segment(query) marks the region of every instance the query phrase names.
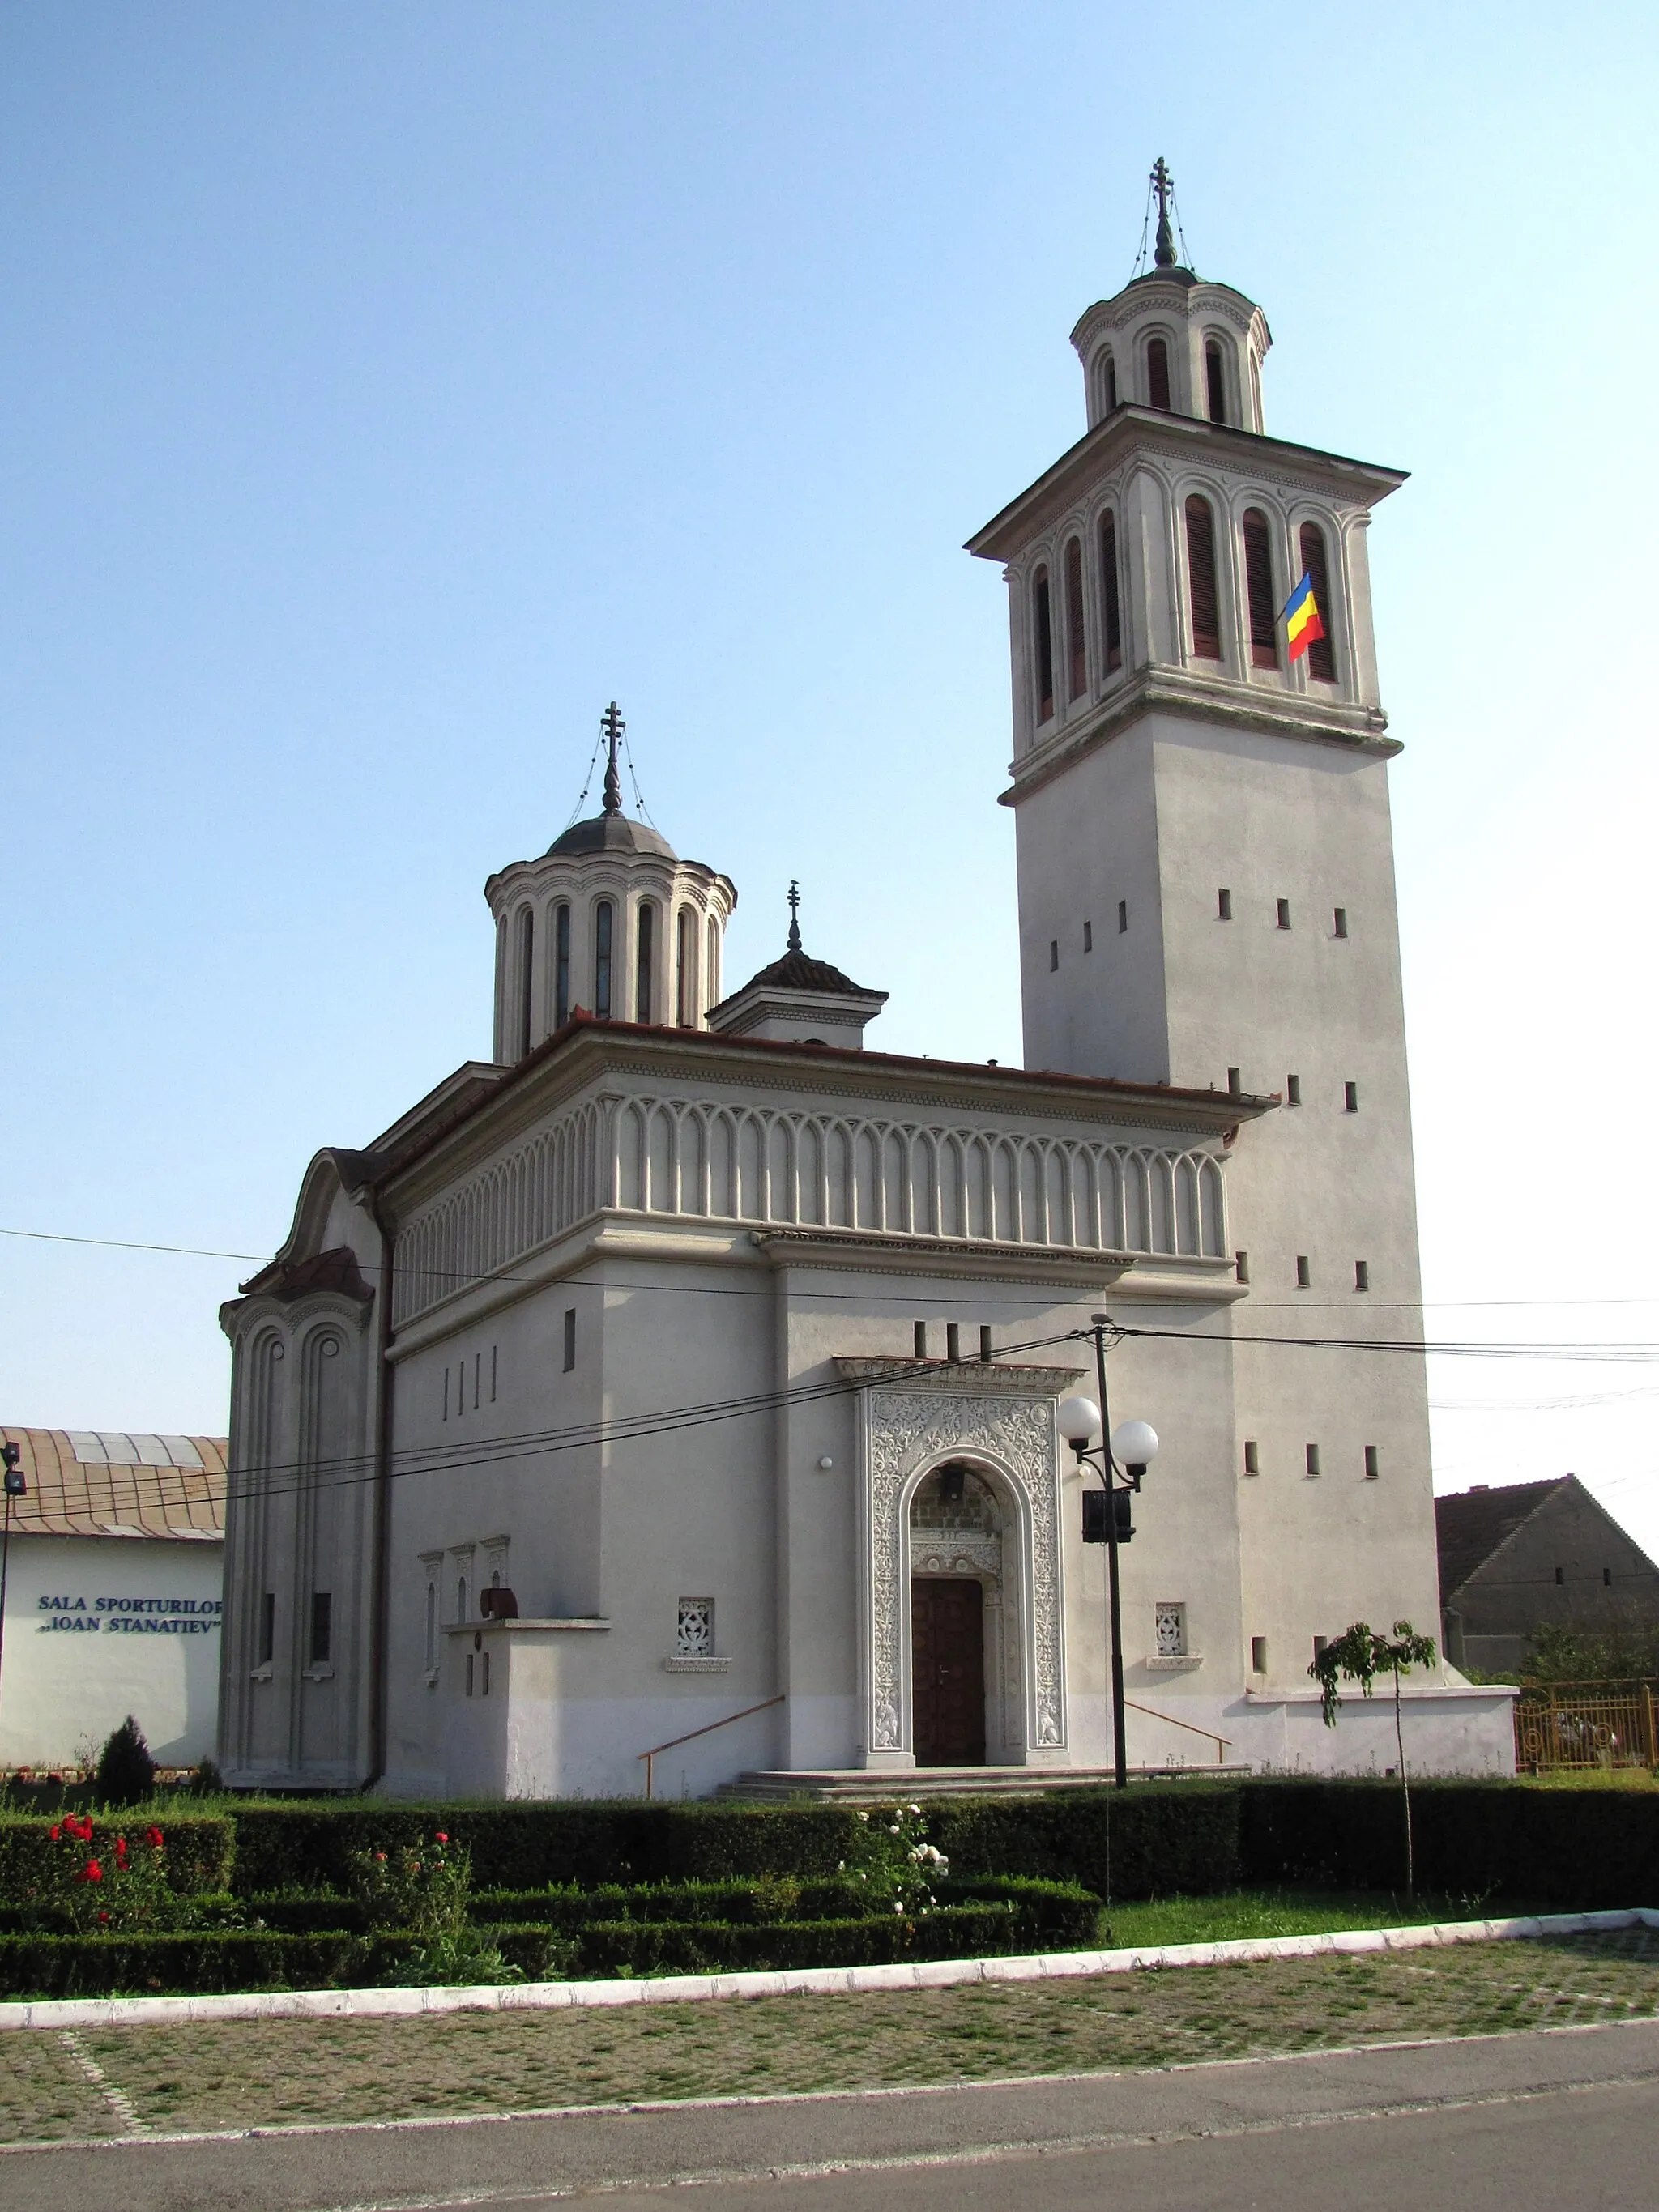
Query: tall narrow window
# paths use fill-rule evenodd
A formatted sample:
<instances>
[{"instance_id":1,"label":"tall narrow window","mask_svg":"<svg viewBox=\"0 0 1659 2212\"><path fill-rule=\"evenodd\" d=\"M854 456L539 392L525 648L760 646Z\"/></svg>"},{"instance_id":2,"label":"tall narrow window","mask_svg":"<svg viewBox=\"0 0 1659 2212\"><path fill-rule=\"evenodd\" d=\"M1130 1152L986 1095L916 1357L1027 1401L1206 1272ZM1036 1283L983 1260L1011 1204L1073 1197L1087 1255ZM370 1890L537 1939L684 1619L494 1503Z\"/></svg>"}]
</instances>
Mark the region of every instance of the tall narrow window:
<instances>
[{"instance_id":1,"label":"tall narrow window","mask_svg":"<svg viewBox=\"0 0 1659 2212\"><path fill-rule=\"evenodd\" d=\"M1101 584L1105 669L1109 672L1120 669L1122 664L1121 602L1115 515L1109 511L1102 519L1100 528Z\"/></svg>"},{"instance_id":2,"label":"tall narrow window","mask_svg":"<svg viewBox=\"0 0 1659 2212\"><path fill-rule=\"evenodd\" d=\"M1218 890L1218 920L1230 922L1233 918L1232 899L1231 889L1224 887Z\"/></svg>"},{"instance_id":3,"label":"tall narrow window","mask_svg":"<svg viewBox=\"0 0 1659 2212\"><path fill-rule=\"evenodd\" d=\"M1079 542L1074 538L1067 543L1065 557L1065 595L1068 676L1068 700L1075 701L1083 696L1086 684L1086 653L1082 554Z\"/></svg>"},{"instance_id":4,"label":"tall narrow window","mask_svg":"<svg viewBox=\"0 0 1659 2212\"><path fill-rule=\"evenodd\" d=\"M562 1329L562 1370L567 1372L574 1370L576 1362L577 1312L575 1309L566 1309L563 1315Z\"/></svg>"},{"instance_id":5,"label":"tall narrow window","mask_svg":"<svg viewBox=\"0 0 1659 2212\"><path fill-rule=\"evenodd\" d=\"M1220 341L1212 338L1206 341L1205 351L1207 404L1210 421L1224 424L1227 419L1224 362Z\"/></svg>"},{"instance_id":6,"label":"tall narrow window","mask_svg":"<svg viewBox=\"0 0 1659 2212\"><path fill-rule=\"evenodd\" d=\"M1366 1480L1376 1480L1380 1474L1380 1455L1379 1448L1372 1443L1364 1447L1364 1475Z\"/></svg>"},{"instance_id":7,"label":"tall narrow window","mask_svg":"<svg viewBox=\"0 0 1659 2212\"><path fill-rule=\"evenodd\" d=\"M1311 644L1307 657L1310 675L1316 680L1334 683L1337 676L1333 640L1334 623L1329 586L1325 542L1322 532L1314 523L1304 523L1299 535L1303 571L1310 580L1325 634Z\"/></svg>"},{"instance_id":8,"label":"tall narrow window","mask_svg":"<svg viewBox=\"0 0 1659 2212\"><path fill-rule=\"evenodd\" d=\"M615 909L610 901L601 901L595 910L595 957L594 977L595 1012L599 1019L610 1019L611 1013L612 940Z\"/></svg>"},{"instance_id":9,"label":"tall narrow window","mask_svg":"<svg viewBox=\"0 0 1659 2212\"><path fill-rule=\"evenodd\" d=\"M424 1666L428 1672L434 1671L437 1664L437 1591L435 1584L428 1579L426 1587L424 1651Z\"/></svg>"},{"instance_id":10,"label":"tall narrow window","mask_svg":"<svg viewBox=\"0 0 1659 2212\"><path fill-rule=\"evenodd\" d=\"M1036 710L1039 724L1051 718L1054 708L1054 688L1050 583L1046 565L1037 568L1033 584L1032 614L1035 672L1037 698Z\"/></svg>"},{"instance_id":11,"label":"tall narrow window","mask_svg":"<svg viewBox=\"0 0 1659 2212\"><path fill-rule=\"evenodd\" d=\"M328 1664L331 1656L331 1594L325 1592L313 1592L312 1597L309 1646L309 1663L313 1667Z\"/></svg>"},{"instance_id":12,"label":"tall narrow window","mask_svg":"<svg viewBox=\"0 0 1659 2212\"><path fill-rule=\"evenodd\" d=\"M706 1007L719 1002L720 990L720 942L718 924L712 916L707 927L707 951L703 996Z\"/></svg>"},{"instance_id":13,"label":"tall narrow window","mask_svg":"<svg viewBox=\"0 0 1659 2212\"><path fill-rule=\"evenodd\" d=\"M655 908L650 902L641 901L637 909L636 971L635 999L635 1020L641 1024L649 1024L653 1018L653 975L654 952L654 926Z\"/></svg>"},{"instance_id":14,"label":"tall narrow window","mask_svg":"<svg viewBox=\"0 0 1659 2212\"><path fill-rule=\"evenodd\" d=\"M1115 410L1119 403L1118 385L1114 356L1109 351L1104 355L1100 373L1100 386L1103 414L1109 414Z\"/></svg>"},{"instance_id":15,"label":"tall narrow window","mask_svg":"<svg viewBox=\"0 0 1659 2212\"><path fill-rule=\"evenodd\" d=\"M1305 1448L1305 1465L1307 1476L1316 1479L1321 1474L1320 1449L1316 1443L1309 1443Z\"/></svg>"},{"instance_id":16,"label":"tall narrow window","mask_svg":"<svg viewBox=\"0 0 1659 2212\"><path fill-rule=\"evenodd\" d=\"M554 1024L556 1030L565 1025L570 1016L570 987L571 911L568 903L562 902L555 909L555 996Z\"/></svg>"},{"instance_id":17,"label":"tall narrow window","mask_svg":"<svg viewBox=\"0 0 1659 2212\"><path fill-rule=\"evenodd\" d=\"M1150 405L1164 412L1172 410L1168 346L1163 337L1155 336L1148 343L1146 357Z\"/></svg>"},{"instance_id":18,"label":"tall narrow window","mask_svg":"<svg viewBox=\"0 0 1659 2212\"><path fill-rule=\"evenodd\" d=\"M520 1057L529 1052L532 1041L534 919L533 909L527 906L520 911L518 927L519 945L519 1020L518 1048Z\"/></svg>"},{"instance_id":19,"label":"tall narrow window","mask_svg":"<svg viewBox=\"0 0 1659 2212\"><path fill-rule=\"evenodd\" d=\"M1187 499L1185 512L1193 649L1195 657L1220 659L1221 654L1213 516L1208 501L1196 493Z\"/></svg>"},{"instance_id":20,"label":"tall narrow window","mask_svg":"<svg viewBox=\"0 0 1659 2212\"><path fill-rule=\"evenodd\" d=\"M691 951L693 919L690 909L683 908L678 912L676 931L676 1021L678 1027L686 1028L693 1025L690 991L691 988Z\"/></svg>"},{"instance_id":21,"label":"tall narrow window","mask_svg":"<svg viewBox=\"0 0 1659 2212\"><path fill-rule=\"evenodd\" d=\"M1242 531L1245 565L1252 665L1272 669L1278 666L1277 617L1273 586L1269 526L1267 516L1261 509L1250 508L1243 515Z\"/></svg>"},{"instance_id":22,"label":"tall narrow window","mask_svg":"<svg viewBox=\"0 0 1659 2212\"><path fill-rule=\"evenodd\" d=\"M268 1591L262 1594L258 1620L258 1632L256 1665L262 1668L271 1667L274 1662L276 1605L276 1593Z\"/></svg>"}]
</instances>

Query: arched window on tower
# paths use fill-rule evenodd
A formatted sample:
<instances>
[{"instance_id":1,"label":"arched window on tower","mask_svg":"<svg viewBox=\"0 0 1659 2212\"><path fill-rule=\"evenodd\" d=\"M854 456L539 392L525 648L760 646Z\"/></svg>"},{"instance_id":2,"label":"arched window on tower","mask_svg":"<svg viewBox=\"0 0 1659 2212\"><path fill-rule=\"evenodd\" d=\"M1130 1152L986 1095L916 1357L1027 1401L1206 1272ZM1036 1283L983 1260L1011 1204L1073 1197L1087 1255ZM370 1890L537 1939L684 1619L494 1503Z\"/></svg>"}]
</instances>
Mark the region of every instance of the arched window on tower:
<instances>
[{"instance_id":1,"label":"arched window on tower","mask_svg":"<svg viewBox=\"0 0 1659 2212\"><path fill-rule=\"evenodd\" d=\"M1032 592L1032 623L1037 720L1040 724L1052 718L1054 703L1054 688L1051 597L1048 571L1045 564L1036 568Z\"/></svg>"},{"instance_id":2,"label":"arched window on tower","mask_svg":"<svg viewBox=\"0 0 1659 2212\"><path fill-rule=\"evenodd\" d=\"M1309 521L1302 526L1299 538L1303 572L1310 577L1325 635L1314 641L1307 654L1309 674L1316 680L1334 684L1337 677L1333 637L1334 626L1324 536L1318 526Z\"/></svg>"},{"instance_id":3,"label":"arched window on tower","mask_svg":"<svg viewBox=\"0 0 1659 2212\"><path fill-rule=\"evenodd\" d=\"M1221 341L1213 337L1206 340L1205 349L1206 390L1209 419L1216 423L1225 423L1227 420L1225 368Z\"/></svg>"},{"instance_id":4,"label":"arched window on tower","mask_svg":"<svg viewBox=\"0 0 1659 2212\"><path fill-rule=\"evenodd\" d=\"M1100 551L1103 629L1106 672L1110 672L1120 669L1122 664L1121 599L1115 514L1109 510L1102 518L1100 527Z\"/></svg>"},{"instance_id":5,"label":"arched window on tower","mask_svg":"<svg viewBox=\"0 0 1659 2212\"><path fill-rule=\"evenodd\" d=\"M1242 526L1248 601L1251 663L1257 668L1275 668L1279 665L1276 605L1273 577L1270 530L1267 518L1261 509L1246 509Z\"/></svg>"},{"instance_id":6,"label":"arched window on tower","mask_svg":"<svg viewBox=\"0 0 1659 2212\"><path fill-rule=\"evenodd\" d=\"M1166 342L1162 337L1155 336L1149 340L1146 350L1149 401L1152 407L1165 411L1171 411L1171 394L1169 354Z\"/></svg>"},{"instance_id":7,"label":"arched window on tower","mask_svg":"<svg viewBox=\"0 0 1659 2212\"><path fill-rule=\"evenodd\" d=\"M518 1028L518 1055L521 1057L530 1050L532 1039L534 930L534 910L527 906L520 910L518 923L518 975L519 994Z\"/></svg>"},{"instance_id":8,"label":"arched window on tower","mask_svg":"<svg viewBox=\"0 0 1659 2212\"><path fill-rule=\"evenodd\" d=\"M1185 511L1192 644L1194 657L1221 659L1214 526L1212 509L1206 498L1194 493L1187 499Z\"/></svg>"},{"instance_id":9,"label":"arched window on tower","mask_svg":"<svg viewBox=\"0 0 1659 2212\"><path fill-rule=\"evenodd\" d=\"M1065 599L1068 676L1068 701L1076 701L1083 696L1086 687L1086 647L1082 553L1079 541L1074 538L1066 545L1065 558Z\"/></svg>"},{"instance_id":10,"label":"arched window on tower","mask_svg":"<svg viewBox=\"0 0 1659 2212\"><path fill-rule=\"evenodd\" d=\"M694 1017L691 998L691 972L693 917L690 908L683 907L678 910L676 921L676 1024L684 1029L694 1026Z\"/></svg>"},{"instance_id":11,"label":"arched window on tower","mask_svg":"<svg viewBox=\"0 0 1659 2212\"><path fill-rule=\"evenodd\" d=\"M615 908L608 899L599 903L595 910L594 1010L599 1019L610 1019L612 1009L612 954Z\"/></svg>"},{"instance_id":12,"label":"arched window on tower","mask_svg":"<svg viewBox=\"0 0 1659 2212\"><path fill-rule=\"evenodd\" d=\"M653 1019L653 983L654 960L655 908L649 901L641 901L637 908L636 965L634 1019L640 1024L649 1024Z\"/></svg>"},{"instance_id":13,"label":"arched window on tower","mask_svg":"<svg viewBox=\"0 0 1659 2212\"><path fill-rule=\"evenodd\" d=\"M1113 412L1119 404L1118 383L1114 355L1109 350L1103 356L1098 374L1098 381L1102 416Z\"/></svg>"},{"instance_id":14,"label":"arched window on tower","mask_svg":"<svg viewBox=\"0 0 1659 2212\"><path fill-rule=\"evenodd\" d=\"M703 994L706 1006L712 1006L719 1002L720 991L720 933L717 921L711 915L707 924L707 951Z\"/></svg>"},{"instance_id":15,"label":"arched window on tower","mask_svg":"<svg viewBox=\"0 0 1659 2212\"><path fill-rule=\"evenodd\" d=\"M568 902L559 902L555 910L555 988L554 1027L561 1030L570 1018L570 999L571 909Z\"/></svg>"}]
</instances>

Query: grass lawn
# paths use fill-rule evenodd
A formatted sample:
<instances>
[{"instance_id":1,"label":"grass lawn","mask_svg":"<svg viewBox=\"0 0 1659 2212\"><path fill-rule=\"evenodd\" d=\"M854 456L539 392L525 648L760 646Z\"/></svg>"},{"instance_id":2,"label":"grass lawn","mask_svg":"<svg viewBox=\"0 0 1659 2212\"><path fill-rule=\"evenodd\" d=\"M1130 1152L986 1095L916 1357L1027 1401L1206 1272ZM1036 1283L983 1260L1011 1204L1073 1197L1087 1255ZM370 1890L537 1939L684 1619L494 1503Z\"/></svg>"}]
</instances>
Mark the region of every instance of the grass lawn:
<instances>
[{"instance_id":1,"label":"grass lawn","mask_svg":"<svg viewBox=\"0 0 1659 2212\"><path fill-rule=\"evenodd\" d=\"M174 2025L0 2035L0 2141L34 2141L126 2134L133 2112L145 2128L187 2130L534 2108L730 2094L780 2094L1139 2068L1419 2037L1451 2036L1648 2017L1659 2012L1659 1936L1640 1929L1617 1936L1478 1944L1450 1950L1153 1971L1040 1985L979 1985L931 1991L720 2002L598 2012L451 2014L410 2019ZM1317 1907L1258 1899L1209 1900L1211 1928L1225 1909L1271 1918ZM1202 1900L1178 1907L1132 1907L1200 1924Z\"/></svg>"},{"instance_id":2,"label":"grass lawn","mask_svg":"<svg viewBox=\"0 0 1659 2212\"><path fill-rule=\"evenodd\" d=\"M1111 1906L1102 1947L1122 1948L1202 1942L1244 1940L1501 1917L1554 1909L1474 1895L1450 1897L1437 1893L1327 1893L1306 1889L1266 1888Z\"/></svg>"}]
</instances>

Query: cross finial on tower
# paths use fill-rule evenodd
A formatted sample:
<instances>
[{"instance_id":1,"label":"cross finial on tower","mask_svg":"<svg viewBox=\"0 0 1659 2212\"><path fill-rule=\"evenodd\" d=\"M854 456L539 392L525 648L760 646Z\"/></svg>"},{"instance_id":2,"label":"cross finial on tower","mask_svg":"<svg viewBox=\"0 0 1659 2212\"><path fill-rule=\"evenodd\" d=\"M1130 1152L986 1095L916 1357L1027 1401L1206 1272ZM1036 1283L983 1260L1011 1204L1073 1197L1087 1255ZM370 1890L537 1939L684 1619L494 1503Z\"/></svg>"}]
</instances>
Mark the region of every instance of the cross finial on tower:
<instances>
[{"instance_id":1,"label":"cross finial on tower","mask_svg":"<svg viewBox=\"0 0 1659 2212\"><path fill-rule=\"evenodd\" d=\"M1151 176L1151 182L1158 201L1158 215L1154 257L1155 265L1161 268L1176 265L1176 258L1173 233L1170 219L1170 205L1173 192L1173 179L1161 155L1156 159Z\"/></svg>"},{"instance_id":2,"label":"cross finial on tower","mask_svg":"<svg viewBox=\"0 0 1659 2212\"><path fill-rule=\"evenodd\" d=\"M792 879L787 896L792 916L787 939L787 951L799 954L803 950L798 920L799 900L798 881Z\"/></svg>"},{"instance_id":3,"label":"cross finial on tower","mask_svg":"<svg viewBox=\"0 0 1659 2212\"><path fill-rule=\"evenodd\" d=\"M602 733L607 741L608 757L603 789L603 811L606 816L621 814L618 748L625 726L616 702L611 701L602 717Z\"/></svg>"}]
</instances>

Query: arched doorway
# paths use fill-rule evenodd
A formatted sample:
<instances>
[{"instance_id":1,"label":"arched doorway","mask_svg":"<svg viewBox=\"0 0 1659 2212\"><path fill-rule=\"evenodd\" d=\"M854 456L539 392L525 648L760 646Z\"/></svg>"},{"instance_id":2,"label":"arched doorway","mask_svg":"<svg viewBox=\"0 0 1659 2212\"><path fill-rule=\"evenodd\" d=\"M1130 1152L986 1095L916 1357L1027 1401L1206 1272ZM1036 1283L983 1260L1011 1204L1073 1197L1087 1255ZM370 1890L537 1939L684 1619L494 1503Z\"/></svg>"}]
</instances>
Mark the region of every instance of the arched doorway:
<instances>
[{"instance_id":1,"label":"arched doorway","mask_svg":"<svg viewBox=\"0 0 1659 2212\"><path fill-rule=\"evenodd\" d=\"M919 1767L982 1765L987 1751L988 1657L995 1662L1001 1645L1003 1516L994 1492L984 1478L964 1462L956 1460L932 1471L917 1487L910 1507L912 1704L915 1758Z\"/></svg>"}]
</instances>

